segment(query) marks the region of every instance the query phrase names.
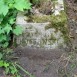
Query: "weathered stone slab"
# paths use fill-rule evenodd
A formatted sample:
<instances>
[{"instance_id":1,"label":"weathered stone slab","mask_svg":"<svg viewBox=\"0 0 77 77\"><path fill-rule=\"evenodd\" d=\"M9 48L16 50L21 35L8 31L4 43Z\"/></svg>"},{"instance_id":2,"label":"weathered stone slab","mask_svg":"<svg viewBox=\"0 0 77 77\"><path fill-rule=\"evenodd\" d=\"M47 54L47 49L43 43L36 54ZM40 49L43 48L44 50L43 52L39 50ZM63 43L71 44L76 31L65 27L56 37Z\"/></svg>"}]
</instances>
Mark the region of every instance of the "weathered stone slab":
<instances>
[{"instance_id":1,"label":"weathered stone slab","mask_svg":"<svg viewBox=\"0 0 77 77\"><path fill-rule=\"evenodd\" d=\"M48 25L49 25L53 22L51 21L50 21L51 20L51 16L50 14L47 18L50 19L49 21L47 21L46 23L46 20L44 24L43 22L41 23L27 22L27 17L26 17L21 13L19 13L17 17L17 19L16 24L21 26L23 28L23 32L22 35L18 36L15 37L17 46L25 47L38 48L52 49L59 48L66 48L66 45L63 37L63 33L60 33L62 32L58 29L57 31L56 28L52 28L52 24L50 27L50 28L47 29ZM57 8L53 9L55 10L53 14L56 15L54 14L56 10L59 12L62 10L63 11L64 10L63 3L62 1L61 4L59 7L57 6L59 5L55 6L59 8L55 9ZM48 15L42 14L38 14L34 16L40 17L41 16L43 18ZM26 20L24 20L25 17ZM62 5L62 9L61 7ZM36 10L38 10L37 8Z\"/></svg>"},{"instance_id":2,"label":"weathered stone slab","mask_svg":"<svg viewBox=\"0 0 77 77\"><path fill-rule=\"evenodd\" d=\"M25 47L41 48L45 48L49 49L58 48L59 46L63 46L64 47L65 46L63 36L62 38L62 33L59 31L55 32L57 31L53 28L47 29L45 29L47 25L49 25L48 21L47 23L30 23L22 24L22 26L21 26L23 29L23 34L17 37L16 36L16 41L17 45Z\"/></svg>"}]
</instances>

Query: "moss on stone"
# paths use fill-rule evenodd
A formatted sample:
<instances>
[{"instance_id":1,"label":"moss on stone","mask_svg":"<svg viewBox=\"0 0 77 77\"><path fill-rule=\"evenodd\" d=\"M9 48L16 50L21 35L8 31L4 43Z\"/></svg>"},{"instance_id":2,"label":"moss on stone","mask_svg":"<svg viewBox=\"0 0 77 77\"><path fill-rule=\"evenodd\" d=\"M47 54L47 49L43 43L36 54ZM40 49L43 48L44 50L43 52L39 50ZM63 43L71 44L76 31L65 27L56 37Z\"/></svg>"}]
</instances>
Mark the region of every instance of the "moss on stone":
<instances>
[{"instance_id":1,"label":"moss on stone","mask_svg":"<svg viewBox=\"0 0 77 77\"><path fill-rule=\"evenodd\" d=\"M51 23L44 28L46 29L55 28L57 33L58 29L59 30L61 31L63 35L62 36L64 39L65 43L69 42L70 40L68 34L69 34L67 26L67 17L64 11L62 11L61 10L60 15L54 16L56 15L52 15L51 18Z\"/></svg>"},{"instance_id":2,"label":"moss on stone","mask_svg":"<svg viewBox=\"0 0 77 77\"><path fill-rule=\"evenodd\" d=\"M32 19L28 18L32 21L31 22L41 23L50 22L50 25L49 23L46 27L45 25L45 30L52 28L55 28L57 30L55 31L56 33L59 29L62 33L62 37L64 38L65 42L65 43L69 42L69 38L68 34L69 34L67 26L67 17L64 11L62 11L61 10L60 15L56 15L56 17L54 14L50 15L34 15L30 16L31 18ZM37 32L36 33L37 35ZM52 39L52 38L51 37L51 39ZM53 40L54 40L54 39L53 38ZM56 40L56 39L55 38L55 40Z\"/></svg>"},{"instance_id":3,"label":"moss on stone","mask_svg":"<svg viewBox=\"0 0 77 77\"><path fill-rule=\"evenodd\" d=\"M51 15L47 15L39 16L36 15L32 16L32 22L40 23L51 22Z\"/></svg>"},{"instance_id":4,"label":"moss on stone","mask_svg":"<svg viewBox=\"0 0 77 77\"><path fill-rule=\"evenodd\" d=\"M52 34L51 35L49 39L50 41L51 39L53 43L57 40L55 36Z\"/></svg>"}]
</instances>

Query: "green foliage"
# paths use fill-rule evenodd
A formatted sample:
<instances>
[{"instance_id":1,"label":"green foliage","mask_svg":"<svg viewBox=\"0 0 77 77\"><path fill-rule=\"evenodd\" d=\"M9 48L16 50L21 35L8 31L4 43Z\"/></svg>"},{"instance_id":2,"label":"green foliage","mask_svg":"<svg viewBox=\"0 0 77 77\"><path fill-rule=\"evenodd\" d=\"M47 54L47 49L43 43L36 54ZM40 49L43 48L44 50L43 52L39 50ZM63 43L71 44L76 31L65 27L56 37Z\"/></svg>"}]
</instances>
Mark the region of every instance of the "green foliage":
<instances>
[{"instance_id":1,"label":"green foliage","mask_svg":"<svg viewBox=\"0 0 77 77\"><path fill-rule=\"evenodd\" d=\"M20 76L19 69L22 70L25 74L29 75L30 77L35 77L29 73L30 73L21 67L19 64L16 63L16 62L12 62L11 60L15 58L14 56L11 55L13 54L13 50L12 49L9 49L8 48L0 52L0 67L3 67L5 70L6 75L13 75L14 77L21 77L21 75ZM20 68L18 69L18 68Z\"/></svg>"},{"instance_id":2,"label":"green foliage","mask_svg":"<svg viewBox=\"0 0 77 77\"><path fill-rule=\"evenodd\" d=\"M25 9L30 9L31 7L30 8L31 4L27 1L29 0L22 0L18 1L20 0L15 0L15 2L14 7L18 10L23 11Z\"/></svg>"},{"instance_id":3,"label":"green foliage","mask_svg":"<svg viewBox=\"0 0 77 77\"><path fill-rule=\"evenodd\" d=\"M18 70L17 69L11 61L10 63L11 57L10 59L11 56L9 55L13 53L9 52L10 51L12 50L7 50L9 49L5 50L4 49L1 53L0 51L0 67L3 67L5 70L6 75L7 74L11 74L17 76L15 77L19 76ZM9 56L7 60L6 61L7 56Z\"/></svg>"},{"instance_id":4,"label":"green foliage","mask_svg":"<svg viewBox=\"0 0 77 77\"><path fill-rule=\"evenodd\" d=\"M19 0L21 1L17 0L0 0L0 47L7 47L9 44L9 42L11 39L10 35L13 34L18 35L22 33L21 27L20 29L17 25L16 27L15 20L16 22L16 16L18 11L24 11L26 9L27 10L31 8L31 3L27 0Z\"/></svg>"},{"instance_id":5,"label":"green foliage","mask_svg":"<svg viewBox=\"0 0 77 77\"><path fill-rule=\"evenodd\" d=\"M8 13L9 9L8 4L7 6L3 0L0 0L0 14L3 14L4 16Z\"/></svg>"},{"instance_id":6,"label":"green foliage","mask_svg":"<svg viewBox=\"0 0 77 77\"><path fill-rule=\"evenodd\" d=\"M46 25L45 29L54 28L56 29L56 33L59 29L61 31L62 35L62 36L64 39L65 43L68 43L70 40L68 33L70 32L68 32L67 23L67 17L64 11L60 11L60 15L56 15L56 17L53 13L51 16L51 22L47 27Z\"/></svg>"},{"instance_id":7,"label":"green foliage","mask_svg":"<svg viewBox=\"0 0 77 77\"><path fill-rule=\"evenodd\" d=\"M17 25L13 31L14 34L18 35L22 33L22 28L18 26Z\"/></svg>"},{"instance_id":8,"label":"green foliage","mask_svg":"<svg viewBox=\"0 0 77 77\"><path fill-rule=\"evenodd\" d=\"M11 34L18 35L20 35L22 32L22 28L18 26L15 24L16 20L17 13L20 11L22 11L26 10L31 9L31 3L27 0L19 0L21 1L17 0L0 0L0 67L3 67L5 70L6 74L10 74L15 76L13 77L20 77L19 72L13 62L11 62L11 58L12 54L9 55L9 53L12 51L7 50L8 44L9 46L9 42L11 39Z\"/></svg>"},{"instance_id":9,"label":"green foliage","mask_svg":"<svg viewBox=\"0 0 77 77\"><path fill-rule=\"evenodd\" d=\"M21 11L23 11L25 9L30 9L31 7L31 5L28 0L19 0L21 1L17 0L0 0L0 15L3 14L4 16L8 13L10 9L15 9Z\"/></svg>"}]
</instances>

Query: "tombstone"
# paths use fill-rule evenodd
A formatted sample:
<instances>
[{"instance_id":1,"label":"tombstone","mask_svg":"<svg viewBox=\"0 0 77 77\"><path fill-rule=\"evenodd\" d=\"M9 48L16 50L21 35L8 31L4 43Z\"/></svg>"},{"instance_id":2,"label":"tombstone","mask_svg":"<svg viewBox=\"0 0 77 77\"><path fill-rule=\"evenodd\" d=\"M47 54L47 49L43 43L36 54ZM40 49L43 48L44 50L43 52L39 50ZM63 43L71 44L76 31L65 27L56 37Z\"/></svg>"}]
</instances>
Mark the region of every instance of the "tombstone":
<instances>
[{"instance_id":1,"label":"tombstone","mask_svg":"<svg viewBox=\"0 0 77 77\"><path fill-rule=\"evenodd\" d=\"M33 10L34 14L33 13L31 19L30 17L28 21L27 18L28 20L27 16L23 16L25 15L21 12L20 13L19 12L16 20L16 24L20 26L21 28L22 26L23 32L21 35L17 36L15 36L15 41L18 47L19 46L25 48L25 47L29 48L40 49L49 49L47 50L54 49L64 49L68 50L69 47L67 47L67 43L66 45L65 40L61 31L60 30L56 30L56 28L52 27L53 25L50 24L52 23L51 20L52 22L51 15L53 15L58 16L60 11L64 11L64 7L63 3L59 2L58 3L57 5L54 5L58 8L55 8L55 10L53 9L51 10L54 10L53 13L54 14L47 15L38 11L40 10L34 7L33 8L31 11L32 12ZM48 26L48 25L52 25L51 26L50 28L46 29ZM35 19L31 20L32 17L34 18ZM38 20L39 18L39 22ZM59 13L56 13L57 12Z\"/></svg>"}]
</instances>

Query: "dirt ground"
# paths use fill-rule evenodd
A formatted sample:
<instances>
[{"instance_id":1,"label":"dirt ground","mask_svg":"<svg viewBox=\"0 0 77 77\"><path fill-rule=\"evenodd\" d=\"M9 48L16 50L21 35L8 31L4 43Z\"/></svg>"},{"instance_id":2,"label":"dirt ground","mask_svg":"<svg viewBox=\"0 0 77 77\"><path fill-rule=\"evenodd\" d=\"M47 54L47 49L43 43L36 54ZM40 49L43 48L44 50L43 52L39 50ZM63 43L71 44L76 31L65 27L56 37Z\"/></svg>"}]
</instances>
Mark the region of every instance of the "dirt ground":
<instances>
[{"instance_id":1,"label":"dirt ground","mask_svg":"<svg viewBox=\"0 0 77 77\"><path fill-rule=\"evenodd\" d=\"M19 58L18 61L21 66L26 70L30 72L30 73L36 77L77 77L77 54L73 52L65 52L64 50L60 49L47 50L43 49L38 49L24 48L18 48L14 51L16 51L16 56L20 57ZM28 76L23 72L21 70L22 77L30 77Z\"/></svg>"},{"instance_id":2,"label":"dirt ground","mask_svg":"<svg viewBox=\"0 0 77 77\"><path fill-rule=\"evenodd\" d=\"M31 73L34 77L77 77L77 54L74 52L69 52L64 50L66 49L61 50L63 49L55 49L51 50L43 49L39 49L25 48L21 48L19 47L15 49L15 51L14 55L19 58L18 59L17 61L19 64L21 66L26 70ZM31 77L27 75L26 75L21 69L20 72L22 76L23 77ZM2 70L4 69L0 69L0 77L7 77L2 75L3 71Z\"/></svg>"}]
</instances>

